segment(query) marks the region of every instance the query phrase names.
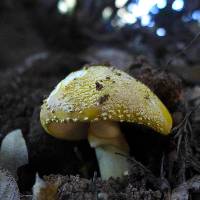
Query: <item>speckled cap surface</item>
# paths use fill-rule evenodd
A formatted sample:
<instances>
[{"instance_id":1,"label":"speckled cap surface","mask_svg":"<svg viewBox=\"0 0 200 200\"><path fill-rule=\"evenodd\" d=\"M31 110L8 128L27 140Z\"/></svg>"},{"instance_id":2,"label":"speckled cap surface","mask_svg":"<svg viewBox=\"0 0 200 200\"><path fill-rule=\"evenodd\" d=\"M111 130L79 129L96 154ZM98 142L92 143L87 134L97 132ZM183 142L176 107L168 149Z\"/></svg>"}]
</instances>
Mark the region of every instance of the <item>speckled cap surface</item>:
<instances>
[{"instance_id":1,"label":"speckled cap surface","mask_svg":"<svg viewBox=\"0 0 200 200\"><path fill-rule=\"evenodd\" d=\"M170 114L167 109L155 94L146 86L129 75L124 72L111 67L99 66L92 66L72 73L62 80L51 93L42 106L40 115L42 126L49 132L48 127L51 123L86 122L90 122L104 120L109 120L122 122L122 121L139 123L149 127L160 133L165 134L170 133L172 125L172 119Z\"/></svg>"}]
</instances>

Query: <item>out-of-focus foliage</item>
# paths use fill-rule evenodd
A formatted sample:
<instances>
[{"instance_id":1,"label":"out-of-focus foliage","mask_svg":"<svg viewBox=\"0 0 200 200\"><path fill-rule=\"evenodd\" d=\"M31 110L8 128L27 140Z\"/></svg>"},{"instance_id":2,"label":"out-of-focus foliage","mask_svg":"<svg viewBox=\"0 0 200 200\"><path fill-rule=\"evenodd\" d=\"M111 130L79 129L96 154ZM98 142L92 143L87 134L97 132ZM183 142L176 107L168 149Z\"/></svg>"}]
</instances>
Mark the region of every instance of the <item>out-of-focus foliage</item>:
<instances>
[{"instance_id":1,"label":"out-of-focus foliage","mask_svg":"<svg viewBox=\"0 0 200 200\"><path fill-rule=\"evenodd\" d=\"M182 24L189 23L200 23L200 2L196 0L191 2L192 1L176 0L154 0L150 1L142 0L110 0L106 1L94 0L59 0L54 4L56 4L58 13L67 17L75 17L81 24L86 25L93 25L87 28L92 29L99 29L103 26L107 31L111 31L116 29L120 29L124 27L128 27L133 30L142 27L146 27L159 36L165 36L168 31L173 27L169 26L178 22Z\"/></svg>"},{"instance_id":2,"label":"out-of-focus foliage","mask_svg":"<svg viewBox=\"0 0 200 200\"><path fill-rule=\"evenodd\" d=\"M50 47L67 49L73 51L81 50L86 47L90 46L94 43L104 44L127 49L131 51L139 50L138 54L148 55L144 52L150 52L164 62L172 55L184 49L184 48L200 30L200 1L196 0L190 0L186 1L182 0L154 0L150 1L142 0L36 0L23 0L25 8L34 14L31 16L34 25L36 25L40 33L51 46ZM193 63L193 58L188 53L186 60Z\"/></svg>"}]
</instances>

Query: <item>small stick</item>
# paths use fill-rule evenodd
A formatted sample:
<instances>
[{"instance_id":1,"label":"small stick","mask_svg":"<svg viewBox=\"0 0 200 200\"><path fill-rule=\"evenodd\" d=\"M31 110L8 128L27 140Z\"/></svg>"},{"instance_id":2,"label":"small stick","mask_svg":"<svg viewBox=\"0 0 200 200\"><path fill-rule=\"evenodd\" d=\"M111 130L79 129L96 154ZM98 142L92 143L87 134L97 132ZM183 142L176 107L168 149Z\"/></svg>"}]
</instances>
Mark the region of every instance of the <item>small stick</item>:
<instances>
[{"instance_id":1,"label":"small stick","mask_svg":"<svg viewBox=\"0 0 200 200\"><path fill-rule=\"evenodd\" d=\"M168 67L172 62L174 59L178 57L190 48L197 39L200 38L200 32L198 32L190 42L179 52L175 54L176 55L169 59L169 60L166 65L166 68L168 68Z\"/></svg>"}]
</instances>

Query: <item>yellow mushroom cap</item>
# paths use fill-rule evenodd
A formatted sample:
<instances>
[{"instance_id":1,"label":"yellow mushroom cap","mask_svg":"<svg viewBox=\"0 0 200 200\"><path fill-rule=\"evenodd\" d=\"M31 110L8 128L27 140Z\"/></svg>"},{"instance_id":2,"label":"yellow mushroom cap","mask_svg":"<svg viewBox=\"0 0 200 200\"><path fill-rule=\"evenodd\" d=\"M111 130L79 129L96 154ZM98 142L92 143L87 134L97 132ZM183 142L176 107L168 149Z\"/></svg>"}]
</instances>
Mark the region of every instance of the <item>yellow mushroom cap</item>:
<instances>
[{"instance_id":1,"label":"yellow mushroom cap","mask_svg":"<svg viewBox=\"0 0 200 200\"><path fill-rule=\"evenodd\" d=\"M72 127L76 126L74 122L88 122L105 120L133 122L147 126L165 135L170 133L172 125L172 119L170 114L167 109L155 94L145 85L124 72L110 67L100 66L93 66L88 68L84 68L70 74L63 80L59 83L42 105L40 116L42 125L48 133L56 136L51 126L61 126L68 122ZM62 126L61 128L61 135L62 133ZM62 137L62 135L57 137Z\"/></svg>"}]
</instances>

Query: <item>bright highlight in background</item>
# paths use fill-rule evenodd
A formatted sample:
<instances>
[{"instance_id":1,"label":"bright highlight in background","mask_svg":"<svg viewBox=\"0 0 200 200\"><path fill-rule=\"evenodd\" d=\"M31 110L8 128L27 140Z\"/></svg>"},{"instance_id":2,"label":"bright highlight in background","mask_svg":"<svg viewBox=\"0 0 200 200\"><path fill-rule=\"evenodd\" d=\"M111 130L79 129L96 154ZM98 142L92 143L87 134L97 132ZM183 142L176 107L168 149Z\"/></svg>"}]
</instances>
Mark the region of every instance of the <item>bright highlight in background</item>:
<instances>
[{"instance_id":1,"label":"bright highlight in background","mask_svg":"<svg viewBox=\"0 0 200 200\"><path fill-rule=\"evenodd\" d=\"M63 14L67 12L68 8L65 2L63 1L59 1L57 6L59 11L59 12Z\"/></svg>"},{"instance_id":2,"label":"bright highlight in background","mask_svg":"<svg viewBox=\"0 0 200 200\"><path fill-rule=\"evenodd\" d=\"M132 24L136 22L137 21L136 17L132 14L128 12L127 12L125 8L122 8L118 10L117 14L120 19L118 24L121 26L123 26L123 24Z\"/></svg>"},{"instance_id":3,"label":"bright highlight in background","mask_svg":"<svg viewBox=\"0 0 200 200\"><path fill-rule=\"evenodd\" d=\"M57 5L58 9L61 14L66 14L67 12L71 12L75 7L77 2L75 1L77 0L59 0Z\"/></svg>"},{"instance_id":4,"label":"bright highlight in background","mask_svg":"<svg viewBox=\"0 0 200 200\"><path fill-rule=\"evenodd\" d=\"M167 0L138 0L137 3L129 3L127 7L127 8L122 7L122 5L124 6L127 1L128 0L115 0L115 5L118 5L119 9L120 8L117 14L121 19L119 20L123 23L121 24L126 23L131 24L135 23L138 19L141 21L141 25L143 26L147 26L152 27L152 20L150 13L157 14L159 11L159 9L163 9L167 4ZM118 3L121 2L121 5ZM150 25L151 23L151 26L148 25Z\"/></svg>"},{"instance_id":5,"label":"bright highlight in background","mask_svg":"<svg viewBox=\"0 0 200 200\"><path fill-rule=\"evenodd\" d=\"M155 4L156 6L156 1L158 0L153 0L149 1L145 0L139 0L137 4L133 3L129 4L128 9L135 17L139 17L143 16L148 15L151 9Z\"/></svg>"},{"instance_id":6,"label":"bright highlight in background","mask_svg":"<svg viewBox=\"0 0 200 200\"><path fill-rule=\"evenodd\" d=\"M108 7L104 8L104 9L102 13L103 20L104 19L106 20L110 18L113 12L113 9L111 7Z\"/></svg>"},{"instance_id":7,"label":"bright highlight in background","mask_svg":"<svg viewBox=\"0 0 200 200\"><path fill-rule=\"evenodd\" d=\"M164 9L167 5L167 0L136 0L132 1L124 0L115 0L115 5L118 9L116 17L110 22L114 26L124 27L126 24L130 25L135 23L139 21L141 24L141 26L144 26L152 28L155 27L155 21L154 23L152 14L155 15L159 13L160 9ZM57 6L60 13L63 14L69 13L73 11L77 3L77 0L58 0L58 2ZM176 11L181 11L184 7L184 0L174 0L172 4L172 9ZM112 15L113 14L113 10L112 8L108 6L102 11L102 17L104 20L108 20ZM200 10L196 10L191 14L187 20L192 19L197 21L200 22ZM156 34L161 37L165 36L166 35L166 31L165 29L160 27L156 29ZM186 16L183 16L183 20L186 20Z\"/></svg>"},{"instance_id":8,"label":"bright highlight in background","mask_svg":"<svg viewBox=\"0 0 200 200\"><path fill-rule=\"evenodd\" d=\"M159 28L156 30L156 34L161 37L165 36L166 34L166 30L163 28Z\"/></svg>"},{"instance_id":9,"label":"bright highlight in background","mask_svg":"<svg viewBox=\"0 0 200 200\"><path fill-rule=\"evenodd\" d=\"M121 8L129 1L127 0L115 0L115 5L117 8Z\"/></svg>"},{"instance_id":10,"label":"bright highlight in background","mask_svg":"<svg viewBox=\"0 0 200 200\"><path fill-rule=\"evenodd\" d=\"M144 26L148 26L150 24L151 20L151 16L150 15L146 15L142 17L141 18L141 25Z\"/></svg>"},{"instance_id":11,"label":"bright highlight in background","mask_svg":"<svg viewBox=\"0 0 200 200\"><path fill-rule=\"evenodd\" d=\"M192 15L192 19L195 20L199 21L200 23L200 10L197 10L193 12Z\"/></svg>"},{"instance_id":12,"label":"bright highlight in background","mask_svg":"<svg viewBox=\"0 0 200 200\"><path fill-rule=\"evenodd\" d=\"M172 5L172 9L176 11L181 11L183 9L184 5L184 1L182 0L175 0Z\"/></svg>"},{"instance_id":13,"label":"bright highlight in background","mask_svg":"<svg viewBox=\"0 0 200 200\"><path fill-rule=\"evenodd\" d=\"M167 0L158 0L157 3L157 7L160 9L162 9L166 7L167 5Z\"/></svg>"}]
</instances>

